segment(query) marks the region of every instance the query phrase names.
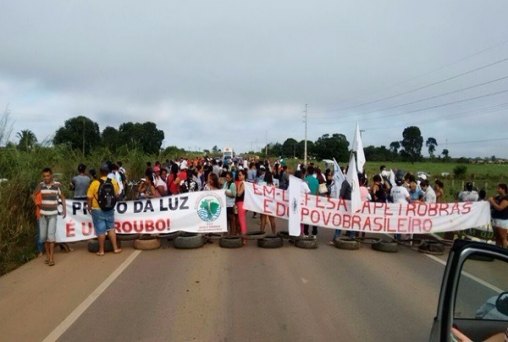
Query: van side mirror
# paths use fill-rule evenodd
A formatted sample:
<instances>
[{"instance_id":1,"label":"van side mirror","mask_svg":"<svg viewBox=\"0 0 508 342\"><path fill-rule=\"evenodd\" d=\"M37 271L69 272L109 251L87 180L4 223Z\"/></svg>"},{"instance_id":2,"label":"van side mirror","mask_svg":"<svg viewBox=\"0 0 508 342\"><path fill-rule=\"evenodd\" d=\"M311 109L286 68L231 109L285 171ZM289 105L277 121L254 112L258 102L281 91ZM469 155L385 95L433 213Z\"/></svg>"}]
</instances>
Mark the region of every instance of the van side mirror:
<instances>
[{"instance_id":1,"label":"van side mirror","mask_svg":"<svg viewBox=\"0 0 508 342\"><path fill-rule=\"evenodd\" d=\"M496 301L496 309L501 313L504 315L508 316L508 292L502 292L498 297Z\"/></svg>"}]
</instances>

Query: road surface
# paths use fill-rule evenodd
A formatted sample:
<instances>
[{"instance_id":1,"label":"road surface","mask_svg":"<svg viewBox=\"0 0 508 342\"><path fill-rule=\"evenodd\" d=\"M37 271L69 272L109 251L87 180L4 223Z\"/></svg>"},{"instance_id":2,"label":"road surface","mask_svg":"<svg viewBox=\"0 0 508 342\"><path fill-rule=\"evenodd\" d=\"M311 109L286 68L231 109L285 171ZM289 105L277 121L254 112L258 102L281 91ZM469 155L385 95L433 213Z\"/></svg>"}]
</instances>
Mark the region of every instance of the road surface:
<instances>
[{"instance_id":1,"label":"road surface","mask_svg":"<svg viewBox=\"0 0 508 342\"><path fill-rule=\"evenodd\" d=\"M327 244L333 232L322 228L319 235L320 247L314 250L299 249L286 241L283 249L258 249L254 240L241 249L223 249L215 242L194 250L177 250L164 240L163 248L153 251L135 251L126 242L123 254L98 257L86 251L86 242L76 243L73 252L56 254L56 267L45 266L42 259L37 259L0 279L0 341L36 341L57 339L63 341L242 341L426 341L436 309L445 256L439 258L426 256L408 247L402 247L395 254L373 251L368 244L356 251L340 250ZM251 231L256 229L257 221L250 219ZM281 229L287 228L285 221L277 221Z\"/></svg>"}]
</instances>

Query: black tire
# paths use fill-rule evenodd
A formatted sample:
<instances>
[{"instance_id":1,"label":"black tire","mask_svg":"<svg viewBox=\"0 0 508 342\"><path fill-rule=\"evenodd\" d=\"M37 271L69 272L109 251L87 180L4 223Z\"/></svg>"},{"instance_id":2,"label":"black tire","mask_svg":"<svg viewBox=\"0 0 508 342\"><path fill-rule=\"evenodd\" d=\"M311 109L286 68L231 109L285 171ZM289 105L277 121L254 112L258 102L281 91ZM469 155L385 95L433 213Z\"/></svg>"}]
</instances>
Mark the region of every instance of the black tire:
<instances>
[{"instance_id":1,"label":"black tire","mask_svg":"<svg viewBox=\"0 0 508 342\"><path fill-rule=\"evenodd\" d=\"M199 234L187 233L185 233L175 238L173 242L174 247L178 249L191 249L198 248L202 247L205 243L205 240L203 236Z\"/></svg>"},{"instance_id":2,"label":"black tire","mask_svg":"<svg viewBox=\"0 0 508 342\"><path fill-rule=\"evenodd\" d=\"M88 242L88 246L87 247L89 252L94 253L100 252L99 251L99 244L98 240L93 240ZM104 248L104 252L113 252L113 246L110 240L105 240ZM121 242L117 240L117 245L119 249L121 246Z\"/></svg>"},{"instance_id":3,"label":"black tire","mask_svg":"<svg viewBox=\"0 0 508 342\"><path fill-rule=\"evenodd\" d=\"M317 249L319 244L318 243L317 239L311 238L299 238L294 240L295 246L300 248L307 249Z\"/></svg>"},{"instance_id":4,"label":"black tire","mask_svg":"<svg viewBox=\"0 0 508 342\"><path fill-rule=\"evenodd\" d=\"M284 239L289 239L290 237L289 232L285 231L280 231L276 234L280 237Z\"/></svg>"},{"instance_id":5,"label":"black tire","mask_svg":"<svg viewBox=\"0 0 508 342\"><path fill-rule=\"evenodd\" d=\"M336 239L334 243L336 248L340 249L351 250L358 250L360 247L360 243L356 240L352 238L346 238L340 237Z\"/></svg>"},{"instance_id":6,"label":"black tire","mask_svg":"<svg viewBox=\"0 0 508 342\"><path fill-rule=\"evenodd\" d=\"M175 231L177 232L172 232L168 233L158 234L158 237L162 239L163 238L169 240L167 241L171 241L173 240L177 237L181 235L181 232L179 231Z\"/></svg>"},{"instance_id":7,"label":"black tire","mask_svg":"<svg viewBox=\"0 0 508 342\"><path fill-rule=\"evenodd\" d=\"M380 242L381 240L380 238L368 237L360 237L356 238L356 240L361 243L368 244L372 244Z\"/></svg>"},{"instance_id":8,"label":"black tire","mask_svg":"<svg viewBox=\"0 0 508 342\"><path fill-rule=\"evenodd\" d=\"M130 241L138 239L140 235L138 234L116 234L117 240L118 241Z\"/></svg>"},{"instance_id":9,"label":"black tire","mask_svg":"<svg viewBox=\"0 0 508 342\"><path fill-rule=\"evenodd\" d=\"M257 240L257 246L261 248L279 248L283 246L283 239L279 236L266 236L265 238Z\"/></svg>"},{"instance_id":10,"label":"black tire","mask_svg":"<svg viewBox=\"0 0 508 342\"><path fill-rule=\"evenodd\" d=\"M224 235L223 233L208 233L210 234L206 234L206 238L211 241L223 239Z\"/></svg>"},{"instance_id":11,"label":"black tire","mask_svg":"<svg viewBox=\"0 0 508 342\"><path fill-rule=\"evenodd\" d=\"M239 248L243 246L243 242L241 237L233 236L229 237L224 237L220 238L219 243L220 247L225 248Z\"/></svg>"},{"instance_id":12,"label":"black tire","mask_svg":"<svg viewBox=\"0 0 508 342\"><path fill-rule=\"evenodd\" d=\"M248 240L256 240L261 239L265 237L266 237L266 233L259 231L255 231L251 232L246 233L248 234L243 235L244 238Z\"/></svg>"},{"instance_id":13,"label":"black tire","mask_svg":"<svg viewBox=\"0 0 508 342\"><path fill-rule=\"evenodd\" d=\"M134 241L134 247L135 249L144 250L152 250L159 249L161 246L160 239L156 238L147 239L149 238L144 238L142 239L138 239Z\"/></svg>"},{"instance_id":14,"label":"black tire","mask_svg":"<svg viewBox=\"0 0 508 342\"><path fill-rule=\"evenodd\" d=\"M427 240L428 241L424 241L418 248L418 251L426 254L439 255L443 255L445 250L445 246L440 242L439 241Z\"/></svg>"},{"instance_id":15,"label":"black tire","mask_svg":"<svg viewBox=\"0 0 508 342\"><path fill-rule=\"evenodd\" d=\"M380 241L371 245L371 246L374 250L383 252L394 253L398 252L398 246L397 242L391 241L382 240Z\"/></svg>"}]
</instances>

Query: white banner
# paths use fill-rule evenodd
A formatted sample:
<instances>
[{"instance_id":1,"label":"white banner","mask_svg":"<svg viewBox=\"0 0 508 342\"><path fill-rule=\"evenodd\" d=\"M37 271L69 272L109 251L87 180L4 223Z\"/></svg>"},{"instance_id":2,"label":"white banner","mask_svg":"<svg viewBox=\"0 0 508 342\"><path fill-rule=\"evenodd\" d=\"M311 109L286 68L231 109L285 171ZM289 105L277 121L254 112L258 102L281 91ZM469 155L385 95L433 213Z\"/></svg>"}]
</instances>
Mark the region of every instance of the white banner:
<instances>
[{"instance_id":1,"label":"white banner","mask_svg":"<svg viewBox=\"0 0 508 342\"><path fill-rule=\"evenodd\" d=\"M300 196L300 223L319 226L327 228L366 232L397 234L420 234L463 230L474 227L487 226L490 222L490 207L487 201L473 202L447 203L421 203L401 204L365 202L357 213L351 213L350 201L306 194ZM288 195L286 191L253 184L245 182L245 196L244 205L245 209L281 218L288 219Z\"/></svg>"},{"instance_id":2,"label":"white banner","mask_svg":"<svg viewBox=\"0 0 508 342\"><path fill-rule=\"evenodd\" d=\"M157 234L181 231L200 233L227 232L227 222L225 196L224 190L212 191L192 192L173 196L122 202L117 202L115 212L115 230L117 234ZM56 242L68 242L84 240L96 237L93 227L92 216L85 208L86 201L66 200L67 210L67 216L64 220L59 216L57 223Z\"/></svg>"}]
</instances>

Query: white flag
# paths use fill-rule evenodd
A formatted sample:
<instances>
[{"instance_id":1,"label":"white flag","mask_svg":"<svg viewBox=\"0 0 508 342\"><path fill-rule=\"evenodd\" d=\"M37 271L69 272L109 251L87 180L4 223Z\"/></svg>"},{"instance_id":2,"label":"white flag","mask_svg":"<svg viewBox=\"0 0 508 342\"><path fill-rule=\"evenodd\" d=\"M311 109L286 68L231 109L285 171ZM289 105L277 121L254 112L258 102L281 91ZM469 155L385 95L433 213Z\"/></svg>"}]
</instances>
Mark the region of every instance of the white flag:
<instances>
[{"instance_id":1,"label":"white flag","mask_svg":"<svg viewBox=\"0 0 508 342\"><path fill-rule=\"evenodd\" d=\"M301 210L301 199L302 180L294 176L290 175L289 179L288 196L289 215L288 220L288 227L289 235L294 236L299 236L301 233L301 224L300 220Z\"/></svg>"},{"instance_id":2,"label":"white flag","mask_svg":"<svg viewBox=\"0 0 508 342\"><path fill-rule=\"evenodd\" d=\"M331 193L333 194L331 194L333 198L339 198L340 194L340 191L343 183L346 179L339 165L334 158L333 161L334 162L333 187Z\"/></svg>"},{"instance_id":3,"label":"white flag","mask_svg":"<svg viewBox=\"0 0 508 342\"><path fill-rule=\"evenodd\" d=\"M355 155L351 152L351 157L349 162L348 171L346 177L347 180L351 186L351 211L354 213L358 211L362 207L362 203L360 191L360 187L356 165Z\"/></svg>"},{"instance_id":4,"label":"white flag","mask_svg":"<svg viewBox=\"0 0 508 342\"><path fill-rule=\"evenodd\" d=\"M357 170L360 174L364 172L364 165L366 161L365 155L364 153L362 140L358 123L357 122L356 129L354 139L352 147L352 150L356 152L357 156Z\"/></svg>"}]
</instances>

